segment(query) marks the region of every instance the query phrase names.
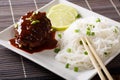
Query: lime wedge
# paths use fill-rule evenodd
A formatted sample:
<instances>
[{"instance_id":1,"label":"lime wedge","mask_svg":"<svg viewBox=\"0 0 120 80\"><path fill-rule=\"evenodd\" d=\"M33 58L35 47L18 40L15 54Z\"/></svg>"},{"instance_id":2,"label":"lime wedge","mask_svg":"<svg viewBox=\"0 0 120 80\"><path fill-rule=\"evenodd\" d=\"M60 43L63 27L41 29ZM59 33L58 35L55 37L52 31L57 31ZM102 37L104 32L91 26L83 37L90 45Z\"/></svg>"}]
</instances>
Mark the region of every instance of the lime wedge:
<instances>
[{"instance_id":1,"label":"lime wedge","mask_svg":"<svg viewBox=\"0 0 120 80\"><path fill-rule=\"evenodd\" d=\"M63 4L58 4L50 8L49 12L47 13L47 17L51 20L52 26L54 29L59 30L64 30L69 27L70 24L75 21L78 15L78 14L77 10L70 6Z\"/></svg>"}]
</instances>

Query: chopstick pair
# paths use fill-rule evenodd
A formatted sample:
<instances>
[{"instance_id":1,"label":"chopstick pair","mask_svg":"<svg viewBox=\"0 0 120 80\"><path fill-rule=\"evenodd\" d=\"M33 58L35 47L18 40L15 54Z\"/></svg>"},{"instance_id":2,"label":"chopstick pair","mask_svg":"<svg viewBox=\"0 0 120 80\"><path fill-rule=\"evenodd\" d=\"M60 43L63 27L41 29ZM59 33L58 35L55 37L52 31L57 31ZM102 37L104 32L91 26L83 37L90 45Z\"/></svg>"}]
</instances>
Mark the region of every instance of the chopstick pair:
<instances>
[{"instance_id":1,"label":"chopstick pair","mask_svg":"<svg viewBox=\"0 0 120 80\"><path fill-rule=\"evenodd\" d=\"M105 74L108 79L109 80L113 80L113 79L109 72L103 63L99 56L98 56L96 51L90 43L89 39L85 36L86 37L82 37L81 39L83 44L85 48L88 53L90 59L93 65L97 71L99 76L101 79L102 80L106 80L106 79L103 73L102 74L101 68L103 70ZM86 45L86 43L87 43L87 44Z\"/></svg>"}]
</instances>

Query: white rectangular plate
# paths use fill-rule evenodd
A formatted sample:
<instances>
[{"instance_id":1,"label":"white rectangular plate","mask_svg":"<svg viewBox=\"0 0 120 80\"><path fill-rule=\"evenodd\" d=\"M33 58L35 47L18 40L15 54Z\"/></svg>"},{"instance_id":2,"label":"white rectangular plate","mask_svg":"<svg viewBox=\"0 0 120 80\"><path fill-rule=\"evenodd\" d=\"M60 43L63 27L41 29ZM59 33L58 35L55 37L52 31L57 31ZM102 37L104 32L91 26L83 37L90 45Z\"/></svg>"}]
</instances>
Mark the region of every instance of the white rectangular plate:
<instances>
[{"instance_id":1,"label":"white rectangular plate","mask_svg":"<svg viewBox=\"0 0 120 80\"><path fill-rule=\"evenodd\" d=\"M56 61L55 59L55 55L57 55L52 51L54 50L45 50L41 52L33 53L35 54L30 54L14 47L11 44L10 46L9 40L13 38L14 37L13 26L11 26L1 32L0 33L0 44L13 51L19 54L20 55L21 55L38 64L53 72L62 77L69 80L87 80L91 78L96 74L96 70L95 69L91 70L88 70L79 72L75 72L72 70L66 69L64 64L61 63ZM109 21L115 25L117 26L120 25L120 23L119 23L115 21L110 19L98 14L93 12L81 7L74 4L65 0L54 0L52 1L44 6L45 7L40 8L39 11L45 11L47 12L51 6L55 5L56 4L63 3L67 5L69 5L77 9L80 14L81 14L84 19L84 17L93 16L103 18ZM112 60L113 58L119 54L119 51L111 57L110 58L110 59L106 61L106 64Z\"/></svg>"}]
</instances>

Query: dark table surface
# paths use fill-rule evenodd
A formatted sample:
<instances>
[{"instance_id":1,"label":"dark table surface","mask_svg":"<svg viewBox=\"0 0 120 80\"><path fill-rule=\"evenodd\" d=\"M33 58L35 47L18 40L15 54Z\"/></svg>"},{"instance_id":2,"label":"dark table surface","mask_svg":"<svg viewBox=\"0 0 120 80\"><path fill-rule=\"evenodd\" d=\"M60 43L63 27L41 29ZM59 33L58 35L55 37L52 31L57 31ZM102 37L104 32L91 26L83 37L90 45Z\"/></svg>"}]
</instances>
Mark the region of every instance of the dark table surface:
<instances>
[{"instance_id":1,"label":"dark table surface","mask_svg":"<svg viewBox=\"0 0 120 80\"><path fill-rule=\"evenodd\" d=\"M2 79L5 80L17 80L15 79L19 80L23 79L30 80L64 80L64 79L46 69L41 66L38 65L21 56L16 53L15 53L0 45L0 80ZM93 11L103 15L119 22L120 22L120 0L68 0L78 5ZM11 0L12 2L14 12L15 20L16 21L18 21L21 15L23 15L27 12L33 10L35 10L35 6L33 0ZM13 24L11 14L8 0L0 0L0 31L1 31L6 28ZM120 55L119 55L107 65L107 67L115 80L120 80ZM36 0L39 8L45 5L46 4L52 0ZM100 80L97 74L92 80Z\"/></svg>"}]
</instances>

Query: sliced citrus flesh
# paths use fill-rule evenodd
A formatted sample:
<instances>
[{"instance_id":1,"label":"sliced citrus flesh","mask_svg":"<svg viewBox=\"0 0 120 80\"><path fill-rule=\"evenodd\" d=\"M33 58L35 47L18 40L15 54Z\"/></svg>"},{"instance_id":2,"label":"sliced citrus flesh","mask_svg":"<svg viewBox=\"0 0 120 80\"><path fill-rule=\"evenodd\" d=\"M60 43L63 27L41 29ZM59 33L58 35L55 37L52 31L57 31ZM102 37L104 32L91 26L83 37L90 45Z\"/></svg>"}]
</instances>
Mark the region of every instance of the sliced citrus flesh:
<instances>
[{"instance_id":1,"label":"sliced citrus flesh","mask_svg":"<svg viewBox=\"0 0 120 80\"><path fill-rule=\"evenodd\" d=\"M63 4L58 4L50 8L49 12L47 13L47 17L51 20L52 26L55 30L64 30L69 27L70 24L75 21L78 15L78 13L76 9L70 6Z\"/></svg>"}]
</instances>

